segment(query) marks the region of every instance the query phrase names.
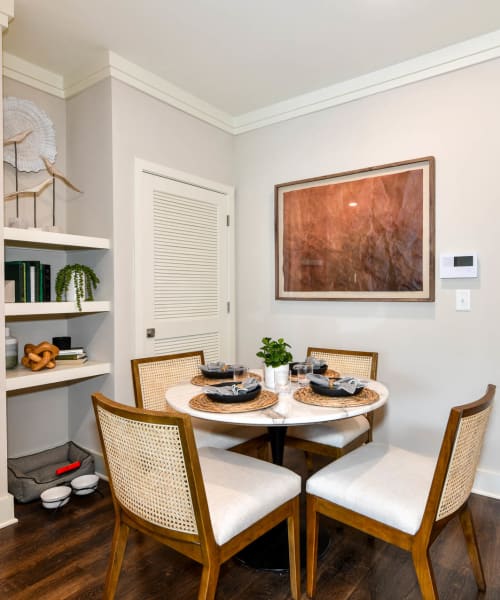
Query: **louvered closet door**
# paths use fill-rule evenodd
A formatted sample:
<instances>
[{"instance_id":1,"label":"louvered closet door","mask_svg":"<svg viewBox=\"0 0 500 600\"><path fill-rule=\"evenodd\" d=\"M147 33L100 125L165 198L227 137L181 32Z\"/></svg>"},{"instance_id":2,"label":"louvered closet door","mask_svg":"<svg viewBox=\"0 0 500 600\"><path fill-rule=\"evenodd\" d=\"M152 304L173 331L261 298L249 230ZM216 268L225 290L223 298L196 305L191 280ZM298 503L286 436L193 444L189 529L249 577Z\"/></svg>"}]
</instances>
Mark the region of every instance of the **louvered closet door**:
<instances>
[{"instance_id":1,"label":"louvered closet door","mask_svg":"<svg viewBox=\"0 0 500 600\"><path fill-rule=\"evenodd\" d=\"M140 286L136 295L138 323L138 355L149 356L203 349L206 360L231 359L234 347L232 318L228 311L230 297L231 265L235 262L229 254L232 250L226 216L231 212L232 195L204 187L142 172L141 177L140 209L136 223L137 269ZM147 337L147 329L154 329L154 337Z\"/></svg>"}]
</instances>

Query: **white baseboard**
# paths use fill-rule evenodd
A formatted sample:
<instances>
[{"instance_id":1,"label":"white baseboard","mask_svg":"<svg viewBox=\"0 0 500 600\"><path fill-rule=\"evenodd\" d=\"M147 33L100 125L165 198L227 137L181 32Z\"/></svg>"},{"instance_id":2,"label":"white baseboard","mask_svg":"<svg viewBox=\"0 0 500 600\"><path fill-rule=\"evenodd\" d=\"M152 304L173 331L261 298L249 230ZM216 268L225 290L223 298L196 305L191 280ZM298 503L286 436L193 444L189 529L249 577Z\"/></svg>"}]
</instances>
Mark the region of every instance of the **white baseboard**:
<instances>
[{"instance_id":1,"label":"white baseboard","mask_svg":"<svg viewBox=\"0 0 500 600\"><path fill-rule=\"evenodd\" d=\"M14 498L11 494L7 494L0 498L0 529L14 524L18 522L14 515Z\"/></svg>"},{"instance_id":2,"label":"white baseboard","mask_svg":"<svg viewBox=\"0 0 500 600\"><path fill-rule=\"evenodd\" d=\"M473 489L472 491L477 494L497 499L500 499L500 471L495 471L483 469L478 469L475 480Z\"/></svg>"}]
</instances>

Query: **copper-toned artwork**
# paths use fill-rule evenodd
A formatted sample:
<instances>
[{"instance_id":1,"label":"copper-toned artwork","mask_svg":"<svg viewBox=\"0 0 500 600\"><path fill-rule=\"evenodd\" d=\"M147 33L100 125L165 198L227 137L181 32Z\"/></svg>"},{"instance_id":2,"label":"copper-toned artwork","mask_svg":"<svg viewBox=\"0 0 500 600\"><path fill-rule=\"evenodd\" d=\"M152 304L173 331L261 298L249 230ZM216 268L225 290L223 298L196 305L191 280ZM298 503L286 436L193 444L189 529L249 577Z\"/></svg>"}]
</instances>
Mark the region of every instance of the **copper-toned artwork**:
<instances>
[{"instance_id":1,"label":"copper-toned artwork","mask_svg":"<svg viewBox=\"0 0 500 600\"><path fill-rule=\"evenodd\" d=\"M276 186L276 297L280 299L407 300L429 301L434 299L433 241L434 227L433 211L434 162L432 157L405 162Z\"/></svg>"}]
</instances>

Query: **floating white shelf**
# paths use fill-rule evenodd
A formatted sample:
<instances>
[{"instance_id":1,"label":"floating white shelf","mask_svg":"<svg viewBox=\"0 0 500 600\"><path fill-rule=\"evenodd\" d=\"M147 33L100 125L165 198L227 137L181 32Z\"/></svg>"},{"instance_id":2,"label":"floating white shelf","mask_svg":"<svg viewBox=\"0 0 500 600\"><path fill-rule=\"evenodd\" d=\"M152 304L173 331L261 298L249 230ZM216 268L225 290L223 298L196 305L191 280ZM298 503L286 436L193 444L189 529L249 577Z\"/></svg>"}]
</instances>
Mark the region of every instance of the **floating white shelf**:
<instances>
[{"instance_id":1,"label":"floating white shelf","mask_svg":"<svg viewBox=\"0 0 500 600\"><path fill-rule=\"evenodd\" d=\"M52 369L44 369L38 372L33 372L20 365L14 369L6 371L6 392L11 391L47 385L53 385L62 382L68 382L109 373L111 372L111 365L109 362L89 361L86 364L74 366L58 365Z\"/></svg>"},{"instance_id":2,"label":"floating white shelf","mask_svg":"<svg viewBox=\"0 0 500 600\"><path fill-rule=\"evenodd\" d=\"M8 317L20 316L67 315L73 314L78 315L86 313L109 312L110 308L110 301L91 301L81 303L82 311L79 311L75 302L39 302L17 303L5 303L5 316Z\"/></svg>"},{"instance_id":3,"label":"floating white shelf","mask_svg":"<svg viewBox=\"0 0 500 600\"><path fill-rule=\"evenodd\" d=\"M89 249L100 249L105 250L110 248L110 241L106 238L93 237L63 233L52 232L48 232L36 229L25 229L4 227L4 244L26 247L51 248L66 250Z\"/></svg>"}]
</instances>

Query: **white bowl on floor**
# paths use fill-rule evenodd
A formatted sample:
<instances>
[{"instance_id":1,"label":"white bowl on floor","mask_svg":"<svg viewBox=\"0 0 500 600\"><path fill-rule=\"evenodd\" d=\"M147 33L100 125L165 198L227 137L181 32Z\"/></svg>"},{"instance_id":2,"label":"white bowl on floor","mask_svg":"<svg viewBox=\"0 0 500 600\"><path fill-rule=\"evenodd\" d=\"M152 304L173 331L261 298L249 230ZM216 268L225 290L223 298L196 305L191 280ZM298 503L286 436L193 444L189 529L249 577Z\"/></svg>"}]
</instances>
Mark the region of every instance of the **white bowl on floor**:
<instances>
[{"instance_id":1,"label":"white bowl on floor","mask_svg":"<svg viewBox=\"0 0 500 600\"><path fill-rule=\"evenodd\" d=\"M97 488L99 477L95 474L89 474L87 475L83 475L76 478L71 481L71 485L73 489L73 492L77 495L86 495L94 492Z\"/></svg>"},{"instance_id":2,"label":"white bowl on floor","mask_svg":"<svg viewBox=\"0 0 500 600\"><path fill-rule=\"evenodd\" d=\"M40 496L42 503L45 508L51 509L55 509L63 506L68 503L70 498L71 492L71 488L68 486L55 486L57 487L50 488L42 492Z\"/></svg>"}]
</instances>

